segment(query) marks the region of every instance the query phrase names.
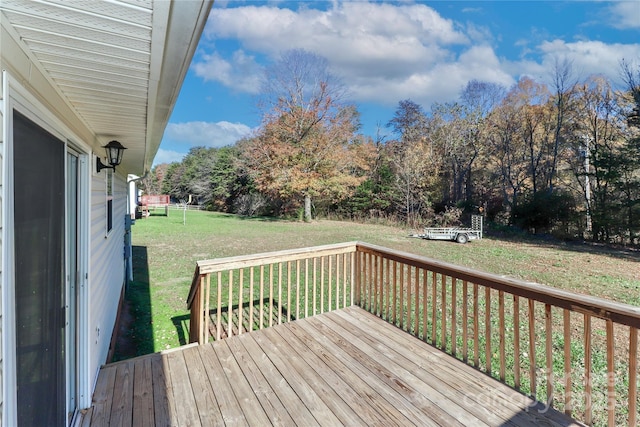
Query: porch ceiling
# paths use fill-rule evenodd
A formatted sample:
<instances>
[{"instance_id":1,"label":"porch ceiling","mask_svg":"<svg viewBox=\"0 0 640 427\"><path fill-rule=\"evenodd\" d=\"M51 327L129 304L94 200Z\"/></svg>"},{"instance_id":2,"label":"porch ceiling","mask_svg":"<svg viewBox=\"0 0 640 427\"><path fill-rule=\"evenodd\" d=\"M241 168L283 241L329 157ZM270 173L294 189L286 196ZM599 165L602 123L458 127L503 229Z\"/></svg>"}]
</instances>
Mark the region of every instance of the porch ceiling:
<instances>
[{"instance_id":1,"label":"porch ceiling","mask_svg":"<svg viewBox=\"0 0 640 427\"><path fill-rule=\"evenodd\" d=\"M59 93L96 136L94 149L116 138L128 148L120 169L126 172L140 174L150 168L209 12L213 0L177 2L146 0L117 0L107 1L85 0L1 0L0 8L19 42Z\"/></svg>"}]
</instances>

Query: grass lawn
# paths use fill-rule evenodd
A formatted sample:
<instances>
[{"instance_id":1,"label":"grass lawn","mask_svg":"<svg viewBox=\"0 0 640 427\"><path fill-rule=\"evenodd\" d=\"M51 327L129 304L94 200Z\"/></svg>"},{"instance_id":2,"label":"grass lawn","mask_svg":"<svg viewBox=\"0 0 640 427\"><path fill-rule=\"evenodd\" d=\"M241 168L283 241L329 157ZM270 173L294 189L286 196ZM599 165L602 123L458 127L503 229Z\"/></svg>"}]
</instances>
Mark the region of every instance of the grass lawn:
<instances>
[{"instance_id":1,"label":"grass lawn","mask_svg":"<svg viewBox=\"0 0 640 427\"><path fill-rule=\"evenodd\" d=\"M197 260L207 259L358 240L429 257L485 271L549 285L640 306L640 251L615 249L589 244L565 243L547 240L518 240L488 236L482 240L463 245L450 242L421 240L407 238L408 233L416 231L398 227L321 220L310 223L265 219L248 219L217 213L193 211L186 212L186 224L183 224L183 211L172 210L168 217L157 215L135 221L133 232L135 281L129 285L127 293L128 305L132 321L126 339L130 344L128 349L116 347L116 358L124 358L179 346L188 342L188 315L186 300Z\"/></svg>"}]
</instances>

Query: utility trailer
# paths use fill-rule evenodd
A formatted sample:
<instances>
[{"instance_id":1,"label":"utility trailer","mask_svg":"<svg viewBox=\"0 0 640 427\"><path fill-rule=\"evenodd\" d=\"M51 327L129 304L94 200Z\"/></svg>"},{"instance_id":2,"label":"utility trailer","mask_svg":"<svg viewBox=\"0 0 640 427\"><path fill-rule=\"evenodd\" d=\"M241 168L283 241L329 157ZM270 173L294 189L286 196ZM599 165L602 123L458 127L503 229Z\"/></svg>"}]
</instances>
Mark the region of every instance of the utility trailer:
<instances>
[{"instance_id":1,"label":"utility trailer","mask_svg":"<svg viewBox=\"0 0 640 427\"><path fill-rule=\"evenodd\" d=\"M430 227L424 228L424 234L413 234L408 237L412 237L433 240L444 240L455 241L459 243L466 243L471 240L478 240L482 239L483 229L483 217L480 215L472 215L472 228L454 227L448 227L432 228Z\"/></svg>"}]
</instances>

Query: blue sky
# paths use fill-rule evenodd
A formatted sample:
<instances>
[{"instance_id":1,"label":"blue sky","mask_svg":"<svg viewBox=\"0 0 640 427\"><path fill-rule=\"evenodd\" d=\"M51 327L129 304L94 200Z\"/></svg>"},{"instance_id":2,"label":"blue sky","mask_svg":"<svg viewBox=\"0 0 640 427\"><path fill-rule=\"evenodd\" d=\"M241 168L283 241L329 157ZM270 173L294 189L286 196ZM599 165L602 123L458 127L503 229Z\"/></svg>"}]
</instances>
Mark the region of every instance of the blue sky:
<instances>
[{"instance_id":1,"label":"blue sky","mask_svg":"<svg viewBox=\"0 0 640 427\"><path fill-rule=\"evenodd\" d=\"M372 136L378 131L387 132L386 123L392 118L399 101L410 98L428 110L433 102L454 101L468 81L474 79L501 84L508 88L524 75L548 82L556 59L572 61L575 78L581 80L592 74L603 74L620 84L619 63L624 59L640 66L640 1L356 1L270 1L216 0L162 141L155 163L178 161L194 146L219 147L232 144L258 127L262 118L254 105L263 68L286 50L301 48L325 57L334 73L340 76L361 114L362 133Z\"/></svg>"}]
</instances>

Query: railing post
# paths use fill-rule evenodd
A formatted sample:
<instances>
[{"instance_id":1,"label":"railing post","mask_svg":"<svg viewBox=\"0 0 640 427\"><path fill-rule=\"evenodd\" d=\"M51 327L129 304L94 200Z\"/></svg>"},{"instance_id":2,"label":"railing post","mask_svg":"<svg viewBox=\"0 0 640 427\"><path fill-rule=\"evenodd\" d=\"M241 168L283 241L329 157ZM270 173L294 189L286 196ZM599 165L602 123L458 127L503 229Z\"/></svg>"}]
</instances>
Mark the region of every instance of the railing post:
<instances>
[{"instance_id":1,"label":"railing post","mask_svg":"<svg viewBox=\"0 0 640 427\"><path fill-rule=\"evenodd\" d=\"M197 299L198 315L198 342L201 346L205 342L204 333L205 333L204 328L203 316L204 312L204 295L205 293L203 289L204 276L200 276L199 280L200 284L198 291Z\"/></svg>"}]
</instances>

